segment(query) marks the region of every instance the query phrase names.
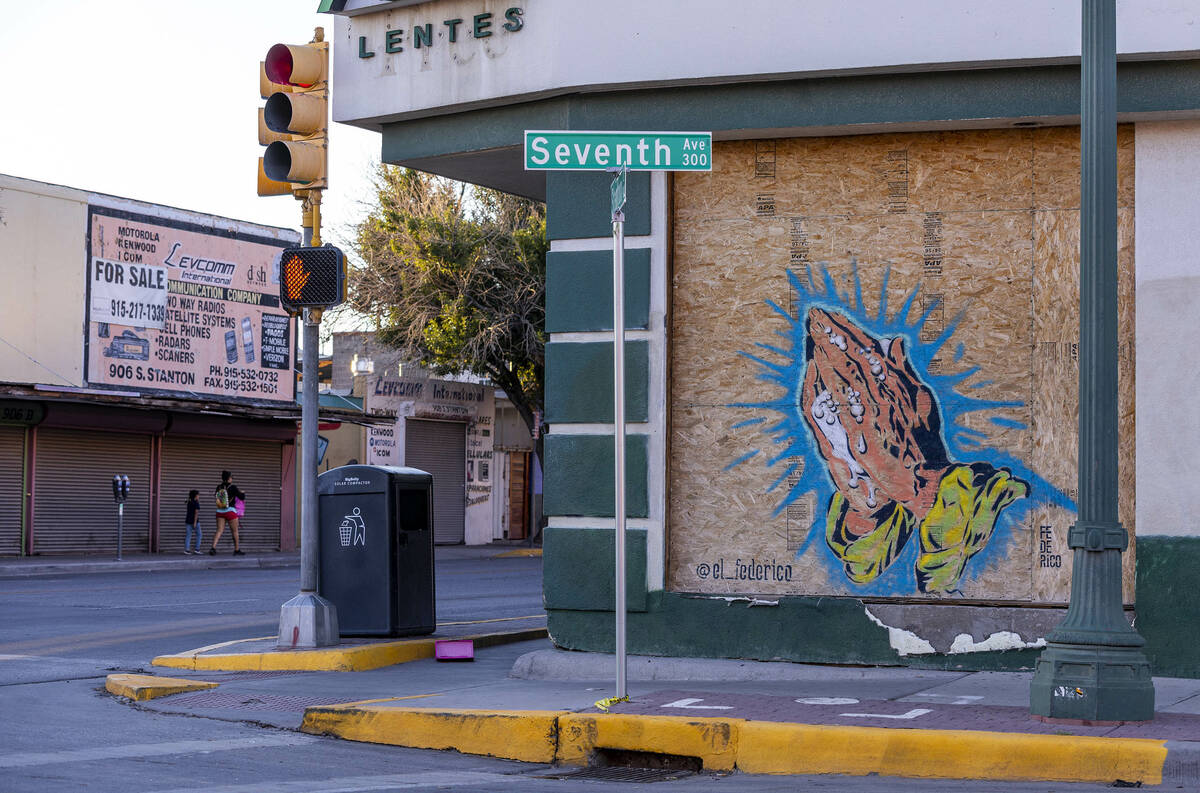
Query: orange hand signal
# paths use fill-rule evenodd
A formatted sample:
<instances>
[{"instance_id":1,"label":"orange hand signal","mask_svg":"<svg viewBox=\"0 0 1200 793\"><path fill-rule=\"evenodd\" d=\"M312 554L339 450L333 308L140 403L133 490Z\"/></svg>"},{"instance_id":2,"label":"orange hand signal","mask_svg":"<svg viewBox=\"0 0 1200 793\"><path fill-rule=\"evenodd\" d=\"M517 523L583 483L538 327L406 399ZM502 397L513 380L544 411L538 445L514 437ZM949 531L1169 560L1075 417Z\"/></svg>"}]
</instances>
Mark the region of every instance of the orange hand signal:
<instances>
[{"instance_id":1,"label":"orange hand signal","mask_svg":"<svg viewBox=\"0 0 1200 793\"><path fill-rule=\"evenodd\" d=\"M292 301L299 301L303 293L303 289L309 279L310 274L299 256L293 255L284 263L284 281L287 298Z\"/></svg>"}]
</instances>

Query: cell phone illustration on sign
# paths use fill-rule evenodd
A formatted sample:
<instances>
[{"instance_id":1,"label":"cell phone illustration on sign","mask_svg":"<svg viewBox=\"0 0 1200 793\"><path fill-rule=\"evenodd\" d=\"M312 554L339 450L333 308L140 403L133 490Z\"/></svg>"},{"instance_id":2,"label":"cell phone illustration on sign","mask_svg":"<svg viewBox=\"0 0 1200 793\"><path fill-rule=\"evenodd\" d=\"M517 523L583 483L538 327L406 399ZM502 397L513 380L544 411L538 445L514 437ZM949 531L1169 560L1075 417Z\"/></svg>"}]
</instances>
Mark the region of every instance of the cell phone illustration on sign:
<instances>
[{"instance_id":1,"label":"cell phone illustration on sign","mask_svg":"<svg viewBox=\"0 0 1200 793\"><path fill-rule=\"evenodd\" d=\"M237 363L238 359L237 348L237 336L234 330L230 330L225 332L225 340L227 360L229 364Z\"/></svg>"},{"instance_id":2,"label":"cell phone illustration on sign","mask_svg":"<svg viewBox=\"0 0 1200 793\"><path fill-rule=\"evenodd\" d=\"M241 319L243 344L246 364L255 362L255 356L253 340L253 330L251 320L248 316Z\"/></svg>"}]
</instances>

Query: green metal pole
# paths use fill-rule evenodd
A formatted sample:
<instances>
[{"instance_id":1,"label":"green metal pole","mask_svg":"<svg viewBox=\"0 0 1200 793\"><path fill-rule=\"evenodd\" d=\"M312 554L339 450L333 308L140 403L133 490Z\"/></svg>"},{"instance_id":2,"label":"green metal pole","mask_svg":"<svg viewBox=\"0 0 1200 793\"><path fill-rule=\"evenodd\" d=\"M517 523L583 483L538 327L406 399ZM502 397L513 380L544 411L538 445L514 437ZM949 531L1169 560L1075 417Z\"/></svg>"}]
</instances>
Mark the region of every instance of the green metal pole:
<instances>
[{"instance_id":1,"label":"green metal pole","mask_svg":"<svg viewBox=\"0 0 1200 793\"><path fill-rule=\"evenodd\" d=\"M1048 644L1038 660L1031 686L1031 712L1041 718L1109 722L1150 720L1154 714L1154 690L1148 661L1141 650L1145 640L1133 629L1123 614L1121 553L1128 547L1128 535L1118 518L1118 401L1116 61L1116 27L1115 0L1083 0L1082 17L1080 318L1079 387L1079 513L1067 537L1074 554L1070 606L1062 623L1047 637Z\"/></svg>"}]
</instances>

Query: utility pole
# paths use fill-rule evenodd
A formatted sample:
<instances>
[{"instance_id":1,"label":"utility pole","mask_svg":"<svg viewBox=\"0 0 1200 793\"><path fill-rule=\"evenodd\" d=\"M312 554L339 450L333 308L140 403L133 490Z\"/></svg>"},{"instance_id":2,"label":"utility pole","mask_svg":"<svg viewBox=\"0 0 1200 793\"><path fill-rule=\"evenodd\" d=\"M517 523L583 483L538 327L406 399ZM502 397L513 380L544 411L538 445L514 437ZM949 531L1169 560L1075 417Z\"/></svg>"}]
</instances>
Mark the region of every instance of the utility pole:
<instances>
[{"instance_id":1,"label":"utility pole","mask_svg":"<svg viewBox=\"0 0 1200 793\"><path fill-rule=\"evenodd\" d=\"M1118 401L1116 54L1116 0L1083 0L1082 13L1079 421L1079 517L1067 536L1074 555L1070 604L1064 620L1047 636L1047 647L1039 657L1031 687L1031 711L1036 718L1078 721L1111 722L1152 720L1154 713L1154 690L1148 661L1141 649L1145 642L1124 617L1122 590L1122 552L1128 548L1128 533L1118 520Z\"/></svg>"}]
</instances>

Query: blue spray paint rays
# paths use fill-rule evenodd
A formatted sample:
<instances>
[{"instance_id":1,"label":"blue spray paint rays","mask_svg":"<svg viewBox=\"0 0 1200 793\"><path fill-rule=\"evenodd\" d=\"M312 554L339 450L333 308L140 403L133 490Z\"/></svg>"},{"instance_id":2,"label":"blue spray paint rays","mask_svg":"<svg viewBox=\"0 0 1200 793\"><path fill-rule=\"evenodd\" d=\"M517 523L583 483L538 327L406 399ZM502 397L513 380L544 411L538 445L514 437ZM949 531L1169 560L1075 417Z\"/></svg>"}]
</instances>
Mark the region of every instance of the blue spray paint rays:
<instances>
[{"instance_id":1,"label":"blue spray paint rays","mask_svg":"<svg viewBox=\"0 0 1200 793\"><path fill-rule=\"evenodd\" d=\"M754 343L755 351L739 353L757 366L757 379L773 387L773 398L760 402L734 403L728 406L760 412L757 417L735 423L734 428L757 426L776 449L758 459L780 472L766 492L781 494L772 516L779 516L808 493L815 493L814 513L797 556L803 554L817 537L824 538L827 508L836 489L800 406L806 366L806 318L813 307L842 314L878 339L903 337L910 365L935 396L945 447L952 461L963 464L982 462L1004 469L1030 485L1030 496L1018 499L1001 513L990 541L969 563L961 581L968 582L1009 550L1010 540L1036 505L1051 504L1074 510L1074 503L1015 456L989 445L988 425L995 431L1028 429L1026 422L998 415L987 416L983 423L972 414L1025 408L1024 402L982 399L968 394L992 381L970 381L979 374L979 366L943 375L942 349L951 339L970 310L969 306L952 317L935 337L925 326L941 307L939 299L923 302L916 313L921 285L908 292L897 310L889 314L887 290L891 268L885 269L876 312L870 312L864 302L861 278L855 264L852 289L842 294L827 267L807 268L803 278L789 269L787 276L795 297L791 312L767 299L767 308L787 321L787 329L774 332L785 344ZM866 585L849 585L856 594L911 595L917 591L913 571L919 544L914 536L888 570ZM840 561L830 552L815 554L827 565L831 581L846 581ZM948 356L956 363L963 359L966 347L958 342ZM755 457L753 451L728 464L726 471ZM1006 349L995 350L997 358L1010 354Z\"/></svg>"}]
</instances>

